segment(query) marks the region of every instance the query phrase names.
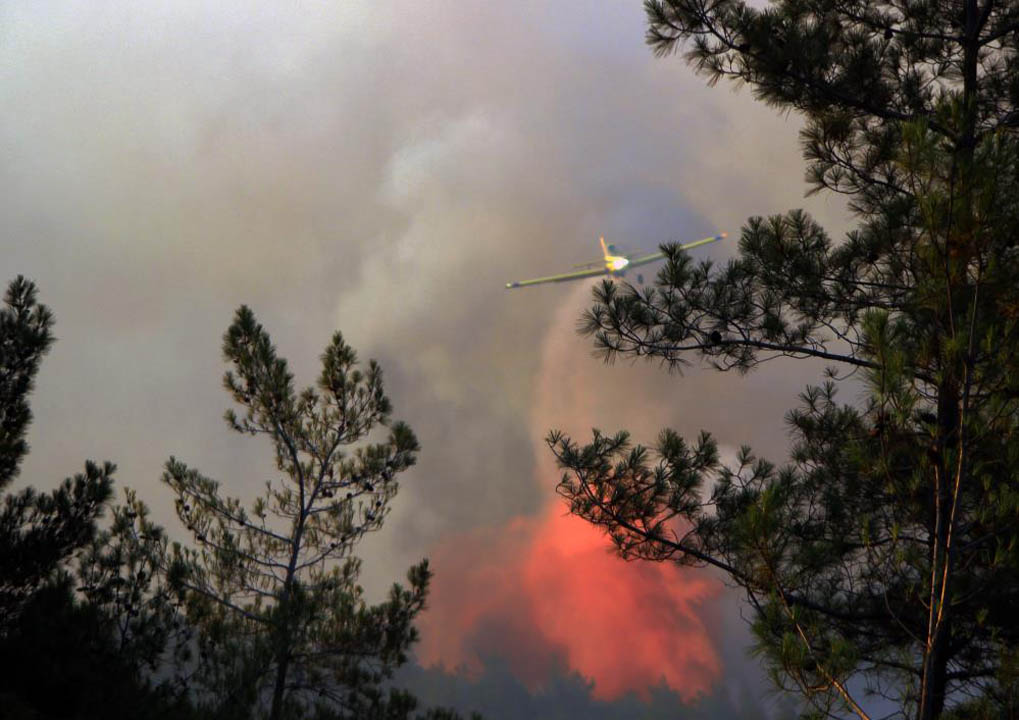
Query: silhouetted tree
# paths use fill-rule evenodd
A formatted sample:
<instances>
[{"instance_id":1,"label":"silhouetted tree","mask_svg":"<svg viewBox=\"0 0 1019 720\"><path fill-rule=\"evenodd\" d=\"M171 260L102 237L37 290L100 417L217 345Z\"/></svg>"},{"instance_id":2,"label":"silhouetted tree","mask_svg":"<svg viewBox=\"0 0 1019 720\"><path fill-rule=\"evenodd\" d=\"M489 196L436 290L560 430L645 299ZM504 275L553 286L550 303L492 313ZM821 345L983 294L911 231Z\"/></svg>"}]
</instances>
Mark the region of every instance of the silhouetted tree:
<instances>
[{"instance_id":1,"label":"silhouetted tree","mask_svg":"<svg viewBox=\"0 0 1019 720\"><path fill-rule=\"evenodd\" d=\"M19 472L20 462L29 449L25 437L32 416L27 398L32 390L42 357L47 353L53 342L51 330L54 318L48 308L36 302L37 291L33 283L19 275L8 287L4 299L4 306L0 311L0 404L0 489L4 489Z\"/></svg>"},{"instance_id":2,"label":"silhouetted tree","mask_svg":"<svg viewBox=\"0 0 1019 720\"><path fill-rule=\"evenodd\" d=\"M4 496L0 514L0 637L4 633L29 597L75 552L90 542L96 530L95 521L111 491L113 465L87 462L84 472L64 481L57 489L46 495L29 488ZM9 485L17 475L28 447L25 437L31 416L28 400L41 360L52 344L53 316L47 307L36 302L37 291L33 283L19 275L8 287L0 313L0 491Z\"/></svg>"},{"instance_id":3,"label":"silhouetted tree","mask_svg":"<svg viewBox=\"0 0 1019 720\"><path fill-rule=\"evenodd\" d=\"M187 694L195 665L192 661L194 632L184 613L181 600L170 586L165 571L169 557L167 536L163 528L151 521L148 508L132 489L126 488L123 505L113 506L110 526L100 530L80 557L76 570L77 592L105 623L105 633L117 654L130 660L131 667L140 682L152 682L164 695Z\"/></svg>"},{"instance_id":4,"label":"silhouetted tree","mask_svg":"<svg viewBox=\"0 0 1019 720\"><path fill-rule=\"evenodd\" d=\"M126 506L115 508L112 528L98 532L96 524L110 496L114 465L86 463L85 471L46 495L30 487L4 497L0 515L0 718L189 718L190 707L180 685L154 680L165 650L172 645L174 609L154 572L166 547L161 530L147 521L145 508L129 490ZM52 313L37 302L35 285L19 276L8 288L0 322L0 488L12 482L29 447L24 438L31 417L28 399L42 357L52 344ZM77 555L83 584L76 600L70 569Z\"/></svg>"},{"instance_id":5,"label":"silhouetted tree","mask_svg":"<svg viewBox=\"0 0 1019 720\"><path fill-rule=\"evenodd\" d=\"M804 392L801 406L787 415L793 435L792 459L780 468L743 448L734 467L720 465L715 441L705 433L691 443L666 429L653 450L631 446L627 434L602 435L583 448L557 431L547 441L567 473L559 487L575 513L605 528L624 557L715 567L747 593L759 649L780 686L799 692L817 717L868 716L866 694L872 691L900 703L902 715L925 720L949 717L1016 717L1019 710L1017 675L1019 584L1019 147L1019 7L1014 0L934 0L919 2L780 0L762 9L737 0L648 0L649 42L660 55L686 45L687 59L712 82L727 77L749 84L760 100L804 115L803 146L813 188L845 193L861 224L837 246L804 212L749 220L742 233L739 256L723 267L696 264L673 247L654 288L602 284L584 326L606 357L645 357L679 370L693 355L721 370L747 371L770 358L821 358L831 363L827 381ZM865 380L867 396L852 407L836 402L836 385L849 374Z\"/></svg>"},{"instance_id":6,"label":"silhouetted tree","mask_svg":"<svg viewBox=\"0 0 1019 720\"><path fill-rule=\"evenodd\" d=\"M241 306L224 338L223 353L232 367L223 382L243 413L227 412L226 421L236 432L267 437L273 445L279 479L266 482L264 493L247 510L238 499L222 497L219 484L171 457L163 478L176 495L176 513L193 534L198 550L175 545L171 580L187 600L190 619L200 628L199 649L203 664L199 675L218 717L250 717L257 712L275 720L286 717L347 718L406 718L417 704L408 694L382 688L417 636L411 621L423 607L430 574L426 561L410 569L408 589L395 584L386 602L369 606L357 581L361 562L350 553L365 533L380 528L397 489L396 476L414 463L419 444L405 423L390 423L391 404L383 391L382 372L374 361L359 370L355 353L337 332L322 356L322 370L316 387L296 392L290 370L249 308ZM378 425L388 426L388 436L380 442L368 442L369 433Z\"/></svg>"},{"instance_id":7,"label":"silhouetted tree","mask_svg":"<svg viewBox=\"0 0 1019 720\"><path fill-rule=\"evenodd\" d=\"M74 718L104 720L186 720L197 716L189 702L187 694L176 685L156 677L144 663L145 655L136 644L123 644L114 629L129 618L128 614L113 615L104 607L75 599L73 578L65 573L45 585L26 600L22 612L6 636L0 639L0 717L11 720Z\"/></svg>"}]
</instances>

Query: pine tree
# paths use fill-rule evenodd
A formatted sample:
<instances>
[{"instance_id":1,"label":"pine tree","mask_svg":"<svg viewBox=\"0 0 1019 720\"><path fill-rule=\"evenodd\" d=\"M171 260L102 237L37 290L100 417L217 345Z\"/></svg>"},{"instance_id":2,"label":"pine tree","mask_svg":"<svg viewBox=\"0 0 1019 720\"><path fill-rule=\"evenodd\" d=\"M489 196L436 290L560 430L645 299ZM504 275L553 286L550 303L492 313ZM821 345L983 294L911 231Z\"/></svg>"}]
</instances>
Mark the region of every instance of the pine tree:
<instances>
[{"instance_id":1,"label":"pine tree","mask_svg":"<svg viewBox=\"0 0 1019 720\"><path fill-rule=\"evenodd\" d=\"M102 645L128 661L129 670L122 674L121 682L128 676L138 685L150 684L164 696L186 699L195 665L192 661L192 642L194 631L184 614L182 604L170 586L164 570L167 564L169 542L165 530L151 521L149 510L132 489L125 487L123 504L111 508L112 517L108 527L100 529L80 555L76 568L77 594L95 617L94 622L109 640Z\"/></svg>"},{"instance_id":2,"label":"pine tree","mask_svg":"<svg viewBox=\"0 0 1019 720\"><path fill-rule=\"evenodd\" d=\"M67 479L56 489L46 495L30 487L5 496L0 511L0 637L4 634L30 597L51 578L74 553L86 547L96 532L95 522L111 492L113 465L87 462L84 472ZM9 485L19 473L21 463L29 448L25 437L32 417L28 401L41 360L53 343L52 329L53 317L49 309L38 303L35 284L19 275L8 287L0 313L0 491Z\"/></svg>"},{"instance_id":3,"label":"pine tree","mask_svg":"<svg viewBox=\"0 0 1019 720\"><path fill-rule=\"evenodd\" d=\"M13 718L88 717L121 718L188 718L187 698L175 686L153 680L168 647L185 647L172 644L174 610L165 591L160 593L155 573L165 545L161 530L145 519L145 508L129 490L126 505L115 509L111 529L99 531L96 525L110 497L114 465L86 462L85 470L47 494L28 487L4 497L0 513L0 716ZM9 284L0 318L0 490L15 479L28 449L25 437L31 417L28 401L41 360L52 344L53 313L37 302L36 286L20 276ZM76 589L70 572L77 556L84 584ZM135 531L140 528L147 539L139 539Z\"/></svg>"},{"instance_id":4,"label":"pine tree","mask_svg":"<svg viewBox=\"0 0 1019 720\"><path fill-rule=\"evenodd\" d=\"M199 628L200 680L218 717L248 717L260 712L272 720L293 717L350 718L404 718L416 706L412 698L400 692L385 693L383 685L417 636L411 621L423 607L430 573L426 561L410 569L408 589L395 584L386 602L369 606L356 582L361 564L351 551L364 534L380 528L397 489L396 476L414 464L418 443L406 424L390 421L391 405L384 392L381 371L374 360L362 371L355 353L337 332L323 354L318 386L295 392L292 374L249 308L241 306L224 338L223 354L232 367L225 375L224 385L243 412L227 411L226 420L235 432L267 437L273 446L279 479L266 482L264 492L247 510L239 500L223 496L218 483L171 457L162 480L175 492L177 514L194 536L197 550L174 545L170 580L186 599L190 620ZM387 438L369 443L371 431L382 424L388 428Z\"/></svg>"},{"instance_id":5,"label":"pine tree","mask_svg":"<svg viewBox=\"0 0 1019 720\"><path fill-rule=\"evenodd\" d=\"M21 461L29 449L25 437L32 413L28 401L41 360L53 343L52 329L53 317L47 306L37 304L37 291L34 284L19 275L8 287L4 300L5 307L0 311L0 402L0 489L6 487L18 474Z\"/></svg>"},{"instance_id":6,"label":"pine tree","mask_svg":"<svg viewBox=\"0 0 1019 720\"><path fill-rule=\"evenodd\" d=\"M624 557L714 567L747 593L758 648L779 686L800 693L816 717L869 717L867 692L899 702L904 718L1019 716L1019 461L1019 4L992 0L897 2L780 0L761 10L736 0L647 0L648 41L661 56L685 46L687 59L713 83L725 77L749 84L759 99L805 118L802 140L812 189L844 193L861 224L837 245L805 212L750 219L742 230L739 256L723 267L699 263L672 247L654 288L602 284L584 325L605 357L645 357L677 370L698 357L720 370L747 372L767 360L821 358L831 364L825 382L807 389L787 418L794 437L790 460L780 467L743 448L735 467L724 467L709 433L690 442L665 429L653 449L632 445L626 432L595 437L584 447L557 431L547 441L566 472L559 487L575 513L605 528ZM866 380L866 401L847 405L835 399L839 383L851 375Z\"/></svg>"}]
</instances>

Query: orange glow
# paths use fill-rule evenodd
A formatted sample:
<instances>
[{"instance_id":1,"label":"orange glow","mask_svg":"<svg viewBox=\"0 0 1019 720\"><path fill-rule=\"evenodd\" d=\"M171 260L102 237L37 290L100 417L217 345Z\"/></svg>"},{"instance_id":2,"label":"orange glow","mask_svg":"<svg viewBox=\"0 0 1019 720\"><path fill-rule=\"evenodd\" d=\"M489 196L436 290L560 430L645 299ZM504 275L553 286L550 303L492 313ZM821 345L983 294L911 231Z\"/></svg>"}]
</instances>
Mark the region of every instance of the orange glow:
<instances>
[{"instance_id":1,"label":"orange glow","mask_svg":"<svg viewBox=\"0 0 1019 720\"><path fill-rule=\"evenodd\" d=\"M538 519L517 518L497 531L486 529L448 540L432 556L437 581L424 622L419 657L425 665L461 666L474 675L482 669L482 657L494 653L506 658L513 672L532 689L538 689L550 669L564 666L594 681L593 697L610 701L632 690L645 697L649 688L663 682L687 699L707 691L720 672L720 663L701 615L703 603L719 594L719 586L702 574L664 564L623 561L608 551L606 539L598 530L581 519L563 514L563 506L552 502Z\"/></svg>"},{"instance_id":2,"label":"orange glow","mask_svg":"<svg viewBox=\"0 0 1019 720\"><path fill-rule=\"evenodd\" d=\"M534 451L539 465L535 480L546 499L537 515L516 517L497 527L483 527L446 539L429 554L435 577L428 608L420 621L422 640L416 651L422 665L441 665L477 676L486 657L501 657L518 678L534 691L556 670L577 672L593 681L593 697L612 701L630 691L647 698L649 690L663 682L687 700L708 691L722 670L706 621L711 601L721 593L721 585L705 573L665 563L626 562L614 555L609 541L599 529L572 515L553 490L560 475L538 433L554 427L587 429L606 407L619 407L614 392L596 393L598 366L587 357L586 343L572 332L579 305L588 295L582 287L559 313L542 348L543 358L532 421L536 433ZM654 403L644 402L639 409L646 415Z\"/></svg>"}]
</instances>

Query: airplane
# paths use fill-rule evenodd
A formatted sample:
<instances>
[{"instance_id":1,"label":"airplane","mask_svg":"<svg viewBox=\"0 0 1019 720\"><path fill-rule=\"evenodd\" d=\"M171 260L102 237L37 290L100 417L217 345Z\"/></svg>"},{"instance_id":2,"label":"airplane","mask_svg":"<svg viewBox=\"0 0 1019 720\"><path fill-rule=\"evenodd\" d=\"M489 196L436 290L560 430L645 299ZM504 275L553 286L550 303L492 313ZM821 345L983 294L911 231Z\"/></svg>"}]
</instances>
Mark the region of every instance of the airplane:
<instances>
[{"instance_id":1,"label":"airplane","mask_svg":"<svg viewBox=\"0 0 1019 720\"><path fill-rule=\"evenodd\" d=\"M624 276L627 269L653 262L665 257L664 253L660 252L643 255L619 255L614 245L606 245L603 236L599 240L603 255L603 260L574 266L583 269L573 272L522 281L507 283L505 287L510 289L546 283L563 282L598 276ZM723 233L682 245L679 248L686 250L726 238L728 233ZM637 275L638 283L643 283L643 276Z\"/></svg>"}]
</instances>

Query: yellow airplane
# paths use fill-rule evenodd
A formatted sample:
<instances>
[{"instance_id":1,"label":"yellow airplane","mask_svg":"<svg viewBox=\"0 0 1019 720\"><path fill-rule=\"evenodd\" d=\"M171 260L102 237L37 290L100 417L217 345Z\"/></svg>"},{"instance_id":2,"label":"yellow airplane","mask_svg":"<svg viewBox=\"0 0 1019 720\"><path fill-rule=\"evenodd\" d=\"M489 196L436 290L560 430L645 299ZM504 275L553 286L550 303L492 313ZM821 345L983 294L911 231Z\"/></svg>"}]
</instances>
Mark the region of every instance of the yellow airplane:
<instances>
[{"instance_id":1,"label":"yellow airplane","mask_svg":"<svg viewBox=\"0 0 1019 720\"><path fill-rule=\"evenodd\" d=\"M619 255L614 245L606 245L603 237L599 239L603 255L603 260L575 266L584 269L573 272L516 282L510 282L505 285L507 289L522 287L545 283L562 282L597 276L623 276L627 269L653 262L665 257L664 253L660 252L643 255ZM727 238L727 233L723 233L679 246L686 250ZM638 284L643 282L642 276L638 275Z\"/></svg>"}]
</instances>

